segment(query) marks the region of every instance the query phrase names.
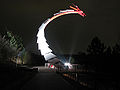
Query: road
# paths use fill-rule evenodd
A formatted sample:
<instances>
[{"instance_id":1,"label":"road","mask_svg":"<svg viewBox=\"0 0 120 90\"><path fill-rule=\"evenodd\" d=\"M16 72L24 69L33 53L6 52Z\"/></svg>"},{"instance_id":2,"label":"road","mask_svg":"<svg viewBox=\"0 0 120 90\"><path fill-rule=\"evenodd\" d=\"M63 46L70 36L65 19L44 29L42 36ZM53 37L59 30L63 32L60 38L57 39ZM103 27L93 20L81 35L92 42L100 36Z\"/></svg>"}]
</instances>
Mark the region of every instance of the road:
<instances>
[{"instance_id":1,"label":"road","mask_svg":"<svg viewBox=\"0 0 120 90\"><path fill-rule=\"evenodd\" d=\"M34 76L31 80L28 80L30 81L26 83L21 89L22 90L74 90L72 86L60 76L54 72L40 72Z\"/></svg>"}]
</instances>

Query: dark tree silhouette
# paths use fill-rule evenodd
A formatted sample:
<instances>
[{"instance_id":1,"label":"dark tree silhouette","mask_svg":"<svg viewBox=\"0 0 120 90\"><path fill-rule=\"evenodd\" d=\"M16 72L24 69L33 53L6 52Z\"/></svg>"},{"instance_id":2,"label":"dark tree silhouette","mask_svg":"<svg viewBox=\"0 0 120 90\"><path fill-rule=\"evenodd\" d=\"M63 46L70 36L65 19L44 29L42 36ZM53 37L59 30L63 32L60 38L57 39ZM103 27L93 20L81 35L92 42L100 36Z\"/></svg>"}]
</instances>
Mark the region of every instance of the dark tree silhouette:
<instances>
[{"instance_id":1,"label":"dark tree silhouette","mask_svg":"<svg viewBox=\"0 0 120 90\"><path fill-rule=\"evenodd\" d=\"M103 55L104 52L106 47L104 44L105 43L102 43L100 39L98 37L94 37L90 45L88 45L87 51L89 55L93 55L98 56L99 55Z\"/></svg>"},{"instance_id":2,"label":"dark tree silhouette","mask_svg":"<svg viewBox=\"0 0 120 90\"><path fill-rule=\"evenodd\" d=\"M115 56L120 56L120 44L116 43L114 47L113 48L112 54Z\"/></svg>"},{"instance_id":3,"label":"dark tree silhouette","mask_svg":"<svg viewBox=\"0 0 120 90\"><path fill-rule=\"evenodd\" d=\"M111 56L112 54L112 50L110 46L108 46L105 52L104 51L105 56Z\"/></svg>"},{"instance_id":4,"label":"dark tree silhouette","mask_svg":"<svg viewBox=\"0 0 120 90\"><path fill-rule=\"evenodd\" d=\"M38 55L34 53L31 53L30 58L31 56L30 60L31 59L29 63L29 65L43 65L41 66L45 65L45 61L46 62L43 56L42 55Z\"/></svg>"}]
</instances>

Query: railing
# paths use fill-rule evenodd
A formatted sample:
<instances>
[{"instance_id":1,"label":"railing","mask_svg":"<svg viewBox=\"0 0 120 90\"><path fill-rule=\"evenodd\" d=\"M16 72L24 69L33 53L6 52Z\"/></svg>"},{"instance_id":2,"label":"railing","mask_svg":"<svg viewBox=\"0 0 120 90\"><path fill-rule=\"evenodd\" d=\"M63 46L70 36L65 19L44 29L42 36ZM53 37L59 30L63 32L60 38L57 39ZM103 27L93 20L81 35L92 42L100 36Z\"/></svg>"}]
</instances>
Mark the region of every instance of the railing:
<instances>
[{"instance_id":1,"label":"railing","mask_svg":"<svg viewBox=\"0 0 120 90\"><path fill-rule=\"evenodd\" d=\"M80 68L82 69L78 68L80 69L76 68L73 68L75 69L70 69L66 70L62 69L58 69L57 72L66 79L70 82L74 82L76 84L81 87L81 86L89 89L100 90L117 90L119 88L120 82L120 81L112 78L114 77L110 75L105 73L97 73L93 70L90 70L86 68Z\"/></svg>"}]
</instances>

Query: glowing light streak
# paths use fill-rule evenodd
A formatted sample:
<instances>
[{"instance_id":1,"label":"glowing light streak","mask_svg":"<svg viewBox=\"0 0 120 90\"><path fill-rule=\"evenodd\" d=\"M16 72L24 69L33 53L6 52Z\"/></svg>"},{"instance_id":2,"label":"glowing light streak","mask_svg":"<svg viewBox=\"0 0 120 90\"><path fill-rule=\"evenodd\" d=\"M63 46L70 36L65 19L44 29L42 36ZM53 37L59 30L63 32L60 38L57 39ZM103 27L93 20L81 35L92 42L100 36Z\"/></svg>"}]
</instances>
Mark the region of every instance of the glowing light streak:
<instances>
[{"instance_id":1,"label":"glowing light streak","mask_svg":"<svg viewBox=\"0 0 120 90\"><path fill-rule=\"evenodd\" d=\"M51 18L49 18L40 26L39 31L37 35L38 39L37 38L38 48L40 50L42 55L44 56L45 60L48 60L55 57L57 56L53 54L51 49L50 49L48 44L47 44L45 36L44 31L47 25L53 20L58 17L63 16L61 15L72 14L78 14L84 17L85 16L86 16L84 12L83 14L83 11L78 8L79 7L73 4L75 7L70 6L71 9L63 10L60 11L60 12L53 14L55 15Z\"/></svg>"}]
</instances>

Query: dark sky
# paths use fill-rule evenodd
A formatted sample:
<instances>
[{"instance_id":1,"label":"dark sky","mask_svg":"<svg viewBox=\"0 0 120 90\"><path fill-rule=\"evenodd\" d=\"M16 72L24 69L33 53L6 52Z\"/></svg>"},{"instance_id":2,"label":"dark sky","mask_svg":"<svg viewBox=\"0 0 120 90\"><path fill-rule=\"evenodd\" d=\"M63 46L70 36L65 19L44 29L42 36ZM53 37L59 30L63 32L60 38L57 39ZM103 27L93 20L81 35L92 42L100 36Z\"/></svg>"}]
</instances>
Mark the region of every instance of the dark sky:
<instances>
[{"instance_id":1,"label":"dark sky","mask_svg":"<svg viewBox=\"0 0 120 90\"><path fill-rule=\"evenodd\" d=\"M85 12L87 16L84 18L79 15L66 15L58 18L51 22L46 28L46 36L47 40L50 45L51 48L57 53L76 53L79 51L86 51L86 49L88 45L91 41L94 36L98 36L106 45L113 45L120 40L120 23L119 25L120 19L120 6L118 2L120 0L18 0L0 0L0 32L2 32L6 30L6 26L8 30L12 31L16 34L20 35L23 38L25 47L30 50L35 52L37 51L36 42L36 37L38 30L39 26L49 17L52 17L54 13L58 12L60 10L69 8L69 4L70 6L72 2L73 3L79 6L79 8Z\"/></svg>"}]
</instances>

